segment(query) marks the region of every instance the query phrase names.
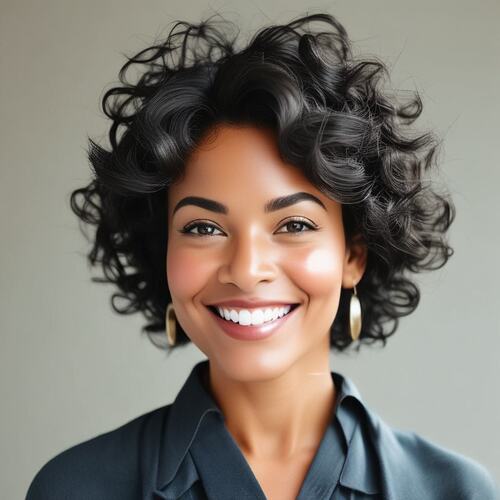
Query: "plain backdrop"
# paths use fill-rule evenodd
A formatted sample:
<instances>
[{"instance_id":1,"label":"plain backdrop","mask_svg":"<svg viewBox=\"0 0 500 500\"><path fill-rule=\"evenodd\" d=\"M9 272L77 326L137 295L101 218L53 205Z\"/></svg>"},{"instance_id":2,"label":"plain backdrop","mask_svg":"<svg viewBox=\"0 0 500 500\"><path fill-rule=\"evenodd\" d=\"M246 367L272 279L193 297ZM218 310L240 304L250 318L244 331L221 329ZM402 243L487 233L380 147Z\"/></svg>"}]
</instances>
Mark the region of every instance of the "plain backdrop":
<instances>
[{"instance_id":1,"label":"plain backdrop","mask_svg":"<svg viewBox=\"0 0 500 500\"><path fill-rule=\"evenodd\" d=\"M376 55L389 65L394 89L419 90L425 107L416 127L433 129L445 139L440 161L443 181L449 186L458 215L449 235L455 254L443 269L418 277L423 298L414 314L401 320L399 330L384 349L363 348L359 355L332 354L330 367L352 378L367 403L393 427L414 431L431 440L480 461L500 481L499 318L499 154L500 5L499 1L411 0L308 2L288 0L179 1L75 0L2 0L0 16L1 119L0 124L1 275L0 422L0 498L22 499L32 478L43 464L63 449L112 429L145 412L172 402L195 362L204 357L193 345L179 350L169 358L139 333L144 320L140 315L118 316L109 305L112 286L92 283L89 277L100 273L89 269L84 256L88 247L69 208L69 192L91 180L86 157L87 135L100 140L108 127L98 103L103 91L115 83L124 58L149 45L157 36L166 35L174 20L198 21L216 11L240 26L242 40L263 24L285 23L297 16L322 10L338 17L352 38L356 54Z\"/></svg>"}]
</instances>

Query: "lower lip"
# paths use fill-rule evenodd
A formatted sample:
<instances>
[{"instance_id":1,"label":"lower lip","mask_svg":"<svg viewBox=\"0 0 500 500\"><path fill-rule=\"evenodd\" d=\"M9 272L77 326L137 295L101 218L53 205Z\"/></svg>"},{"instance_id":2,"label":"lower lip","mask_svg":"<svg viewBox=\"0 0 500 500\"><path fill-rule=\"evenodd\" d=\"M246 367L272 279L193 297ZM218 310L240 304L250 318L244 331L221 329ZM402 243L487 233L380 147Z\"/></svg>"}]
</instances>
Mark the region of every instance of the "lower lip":
<instances>
[{"instance_id":1,"label":"lower lip","mask_svg":"<svg viewBox=\"0 0 500 500\"><path fill-rule=\"evenodd\" d=\"M260 325L242 325L224 319L209 308L207 308L221 329L229 336L235 339L249 341L262 340L267 338L274 334L279 328L283 326L290 317L293 316L300 306L297 306L284 316L273 321L270 321Z\"/></svg>"}]
</instances>

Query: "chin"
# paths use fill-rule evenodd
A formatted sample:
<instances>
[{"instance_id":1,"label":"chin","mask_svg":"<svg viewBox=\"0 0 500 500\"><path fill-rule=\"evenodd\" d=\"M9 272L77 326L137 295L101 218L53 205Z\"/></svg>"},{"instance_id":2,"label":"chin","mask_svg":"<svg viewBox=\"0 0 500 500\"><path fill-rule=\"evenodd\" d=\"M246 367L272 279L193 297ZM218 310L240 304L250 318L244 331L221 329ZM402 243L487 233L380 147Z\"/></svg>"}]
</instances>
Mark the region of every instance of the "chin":
<instances>
[{"instance_id":1,"label":"chin","mask_svg":"<svg viewBox=\"0 0 500 500\"><path fill-rule=\"evenodd\" d=\"M229 379L240 382L261 382L274 379L280 376L293 366L294 362L289 353L268 351L262 349L255 349L253 353L251 349L244 349L239 353L233 353L229 356L219 353L208 356L211 364L216 365L216 369L220 370Z\"/></svg>"}]
</instances>

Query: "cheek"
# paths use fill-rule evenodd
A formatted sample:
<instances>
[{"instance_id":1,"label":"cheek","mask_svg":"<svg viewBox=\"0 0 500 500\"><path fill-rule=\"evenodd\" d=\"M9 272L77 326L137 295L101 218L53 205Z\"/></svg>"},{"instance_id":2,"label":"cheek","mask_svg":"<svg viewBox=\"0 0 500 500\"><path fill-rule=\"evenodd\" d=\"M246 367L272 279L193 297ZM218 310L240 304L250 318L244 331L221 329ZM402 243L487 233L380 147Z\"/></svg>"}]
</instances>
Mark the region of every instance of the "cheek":
<instances>
[{"instance_id":1,"label":"cheek","mask_svg":"<svg viewBox=\"0 0 500 500\"><path fill-rule=\"evenodd\" d=\"M290 268L290 274L293 278L297 286L303 290L313 301L315 297L327 296L332 294L340 287L342 279L343 257L343 250L338 247L332 246L326 248L324 247L302 252L293 259L293 264Z\"/></svg>"},{"instance_id":2,"label":"cheek","mask_svg":"<svg viewBox=\"0 0 500 500\"><path fill-rule=\"evenodd\" d=\"M175 308L177 320L182 326L185 332L193 343L203 352L208 356L208 351L205 344L206 340L201 333L202 329L196 323L198 311L192 300L203 288L206 284L211 271L208 264L209 260L200 258L199 252L190 252L185 249L176 249L174 244L168 247L166 261L167 283Z\"/></svg>"},{"instance_id":3,"label":"cheek","mask_svg":"<svg viewBox=\"0 0 500 500\"><path fill-rule=\"evenodd\" d=\"M186 300L197 294L206 284L210 271L210 259L200 259L200 252L190 252L185 249L181 251L172 246L168 249L167 254L166 269L168 286L171 294L180 300Z\"/></svg>"}]
</instances>

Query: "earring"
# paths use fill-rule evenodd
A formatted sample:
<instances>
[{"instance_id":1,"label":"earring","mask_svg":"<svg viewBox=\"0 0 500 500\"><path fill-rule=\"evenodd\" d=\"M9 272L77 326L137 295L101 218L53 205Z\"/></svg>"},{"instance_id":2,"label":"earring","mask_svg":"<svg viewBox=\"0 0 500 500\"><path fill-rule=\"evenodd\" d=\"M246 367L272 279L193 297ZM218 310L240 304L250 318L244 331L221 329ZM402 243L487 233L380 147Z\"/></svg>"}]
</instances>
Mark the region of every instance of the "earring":
<instances>
[{"instance_id":1,"label":"earring","mask_svg":"<svg viewBox=\"0 0 500 500\"><path fill-rule=\"evenodd\" d=\"M362 322L361 317L361 309L360 302L357 295L356 287L354 284L354 292L351 296L350 305L350 334L353 341L357 340L360 334Z\"/></svg>"},{"instance_id":2,"label":"earring","mask_svg":"<svg viewBox=\"0 0 500 500\"><path fill-rule=\"evenodd\" d=\"M169 346L175 346L176 342L176 326L175 313L174 308L172 303L169 303L166 310L166 333Z\"/></svg>"}]
</instances>

